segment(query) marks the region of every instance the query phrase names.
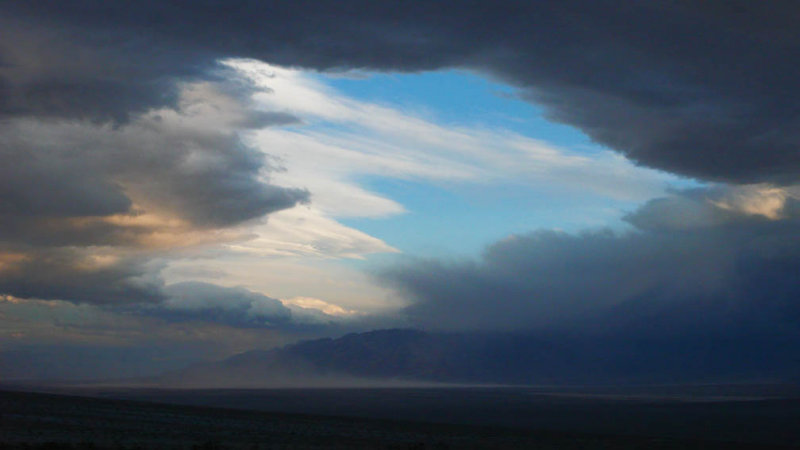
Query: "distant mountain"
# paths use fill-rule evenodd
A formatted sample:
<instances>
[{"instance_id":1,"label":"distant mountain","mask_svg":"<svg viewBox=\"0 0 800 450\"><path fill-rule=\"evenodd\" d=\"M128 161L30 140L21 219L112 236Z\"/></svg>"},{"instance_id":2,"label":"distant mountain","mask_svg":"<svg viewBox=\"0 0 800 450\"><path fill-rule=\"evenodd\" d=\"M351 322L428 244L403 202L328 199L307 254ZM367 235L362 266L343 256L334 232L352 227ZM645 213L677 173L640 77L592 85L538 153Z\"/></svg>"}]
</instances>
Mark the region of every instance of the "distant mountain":
<instances>
[{"instance_id":1,"label":"distant mountain","mask_svg":"<svg viewBox=\"0 0 800 450\"><path fill-rule=\"evenodd\" d=\"M596 339L500 333L431 333L415 330L393 329L351 334L339 338L306 341L276 349L251 351L214 363L198 365L162 376L159 383L170 386L201 387L244 387L349 385L430 382L453 383L536 384L604 384L783 381L800 375L800 347L797 343L752 339L746 340L685 338L667 341L629 340L618 338Z\"/></svg>"}]
</instances>

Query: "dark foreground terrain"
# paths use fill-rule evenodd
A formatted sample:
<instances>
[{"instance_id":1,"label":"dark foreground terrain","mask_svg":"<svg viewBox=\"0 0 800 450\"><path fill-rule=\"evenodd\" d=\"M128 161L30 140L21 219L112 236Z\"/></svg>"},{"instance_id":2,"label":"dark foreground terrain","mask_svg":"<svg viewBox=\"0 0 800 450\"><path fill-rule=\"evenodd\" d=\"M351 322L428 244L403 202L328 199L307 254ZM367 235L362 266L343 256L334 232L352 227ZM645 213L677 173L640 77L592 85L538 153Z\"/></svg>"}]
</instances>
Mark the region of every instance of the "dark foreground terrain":
<instances>
[{"instance_id":1,"label":"dark foreground terrain","mask_svg":"<svg viewBox=\"0 0 800 450\"><path fill-rule=\"evenodd\" d=\"M287 410L302 410L302 403L314 402L329 414L339 410L340 415L289 414L125 400L10 391L0 391L0 448L25 449L71 449L108 448L121 449L178 448L218 449L222 448L297 449L467 449L490 448L515 449L763 449L792 448L799 417L797 404L775 404L769 401L703 402L705 409L688 402L639 401L625 404L601 398L590 400L568 396L560 407L557 402L547 408L543 399L513 402L509 405L485 396L518 397L523 391L488 389L338 390L197 391L139 391L137 395L171 402L194 399L200 402L241 402L243 408L257 406ZM492 403L501 417L512 415L528 416L538 408L542 425L552 424L545 416L556 415L555 420L562 423L561 431L544 431L534 426L535 416L527 417L510 426L430 423L443 408L460 407L465 414L491 414ZM399 418L420 407L418 422L345 417L347 413L362 414L371 409L379 410L382 404L385 413L400 407ZM695 421L695 430L707 428L709 435L702 439L666 437L672 433L658 427L683 425L687 420ZM576 425L594 419L599 425L615 431L626 430L623 434L568 431L564 429L593 429ZM726 426L749 428L750 433L714 434ZM425 411L424 405L434 406L431 400L442 405ZM103 395L120 395L123 391L106 391ZM615 428L607 425L619 420L626 421ZM499 423L488 416L482 423ZM710 405L721 405L722 409L707 409ZM583 413L571 418L570 411ZM445 397L453 399L448 403L441 404ZM124 391L131 397L138 391ZM97 396L101 391L86 391ZM693 412L687 418L679 414ZM481 422L476 415L471 422ZM404 414L401 406L408 404Z\"/></svg>"}]
</instances>

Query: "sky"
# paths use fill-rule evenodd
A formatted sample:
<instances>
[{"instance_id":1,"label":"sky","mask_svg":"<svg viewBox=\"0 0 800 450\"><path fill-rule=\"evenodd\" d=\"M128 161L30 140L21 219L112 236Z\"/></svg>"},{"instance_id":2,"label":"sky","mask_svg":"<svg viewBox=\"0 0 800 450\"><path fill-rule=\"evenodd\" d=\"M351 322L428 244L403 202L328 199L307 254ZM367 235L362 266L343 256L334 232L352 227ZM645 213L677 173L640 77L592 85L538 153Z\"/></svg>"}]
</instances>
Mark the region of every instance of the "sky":
<instances>
[{"instance_id":1,"label":"sky","mask_svg":"<svg viewBox=\"0 0 800 450\"><path fill-rule=\"evenodd\" d=\"M706 2L702 3L573 1L409 4L399 8L372 2L107 2L79 0L53 4L10 0L0 6L0 378L95 378L143 375L298 340L382 328L408 327L436 331L540 332L667 339L686 335L741 340L798 338L800 313L795 268L800 261L798 124L800 8L791 2Z\"/></svg>"}]
</instances>

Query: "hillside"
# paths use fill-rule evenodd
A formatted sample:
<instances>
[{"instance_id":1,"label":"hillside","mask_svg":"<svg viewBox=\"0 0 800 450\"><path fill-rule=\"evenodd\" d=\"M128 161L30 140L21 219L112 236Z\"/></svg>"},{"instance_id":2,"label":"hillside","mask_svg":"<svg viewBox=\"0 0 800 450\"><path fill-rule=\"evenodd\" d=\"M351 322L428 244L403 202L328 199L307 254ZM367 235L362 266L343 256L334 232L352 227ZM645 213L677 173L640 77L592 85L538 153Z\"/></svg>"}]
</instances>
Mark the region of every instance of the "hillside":
<instances>
[{"instance_id":1,"label":"hillside","mask_svg":"<svg viewBox=\"0 0 800 450\"><path fill-rule=\"evenodd\" d=\"M394 329L351 334L339 338L306 341L276 349L248 351L218 362L191 366L184 370L169 373L160 379L160 383L168 386L203 387L242 387L360 385L374 383L470 383L546 385L572 384L611 384L788 381L800 373L800 346L771 341L752 342L746 347L733 340L672 340L668 342L615 339L586 339L493 333L430 333L421 331Z\"/></svg>"}]
</instances>

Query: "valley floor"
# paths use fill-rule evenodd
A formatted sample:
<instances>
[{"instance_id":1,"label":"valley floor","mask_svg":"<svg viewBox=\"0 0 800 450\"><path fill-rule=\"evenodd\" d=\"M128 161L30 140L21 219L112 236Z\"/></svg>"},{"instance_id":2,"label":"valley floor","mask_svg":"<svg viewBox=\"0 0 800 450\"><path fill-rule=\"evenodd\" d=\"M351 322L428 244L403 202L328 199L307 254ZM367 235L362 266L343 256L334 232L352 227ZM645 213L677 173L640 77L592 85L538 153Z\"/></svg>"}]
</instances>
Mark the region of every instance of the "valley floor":
<instances>
[{"instance_id":1,"label":"valley floor","mask_svg":"<svg viewBox=\"0 0 800 450\"><path fill-rule=\"evenodd\" d=\"M563 431L538 431L525 427L511 427L434 423L303 414L272 413L260 411L156 403L150 402L11 391L0 391L0 449L152 449L480 449L745 449L794 448L789 446L769 446L756 443L713 442L665 437L625 436Z\"/></svg>"}]
</instances>

